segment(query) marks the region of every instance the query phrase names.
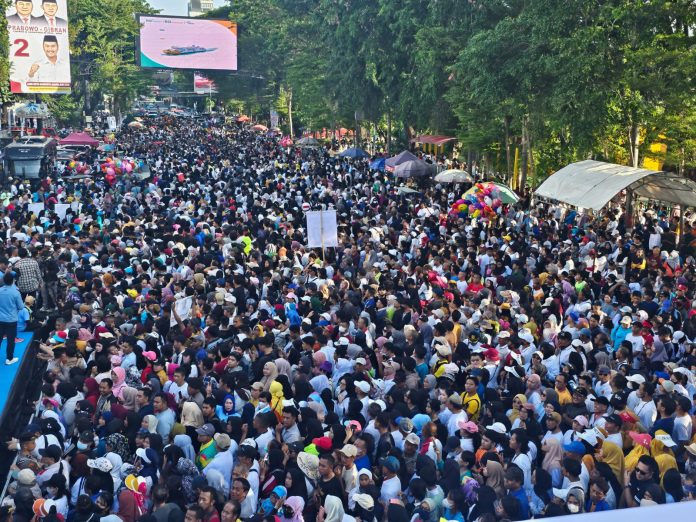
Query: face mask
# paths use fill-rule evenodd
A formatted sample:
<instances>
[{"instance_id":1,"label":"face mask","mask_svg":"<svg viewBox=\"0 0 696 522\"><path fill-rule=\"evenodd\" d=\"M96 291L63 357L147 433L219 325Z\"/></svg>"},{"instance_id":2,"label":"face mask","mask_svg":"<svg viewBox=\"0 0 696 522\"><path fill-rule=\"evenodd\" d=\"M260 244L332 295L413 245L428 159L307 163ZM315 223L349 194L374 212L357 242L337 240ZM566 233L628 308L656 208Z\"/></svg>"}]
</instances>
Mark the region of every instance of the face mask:
<instances>
[{"instance_id":1,"label":"face mask","mask_svg":"<svg viewBox=\"0 0 696 522\"><path fill-rule=\"evenodd\" d=\"M268 405L266 404L268 403L259 401L258 406L260 408L264 408Z\"/></svg>"},{"instance_id":2,"label":"face mask","mask_svg":"<svg viewBox=\"0 0 696 522\"><path fill-rule=\"evenodd\" d=\"M567 504L567 507L570 513L578 513L579 511L579 506L575 504Z\"/></svg>"},{"instance_id":3,"label":"face mask","mask_svg":"<svg viewBox=\"0 0 696 522\"><path fill-rule=\"evenodd\" d=\"M446 509L451 509L452 507L452 502L448 499L444 499L442 502L443 507Z\"/></svg>"},{"instance_id":4,"label":"face mask","mask_svg":"<svg viewBox=\"0 0 696 522\"><path fill-rule=\"evenodd\" d=\"M78 440L77 445L77 449L82 451L88 449L89 445Z\"/></svg>"}]
</instances>

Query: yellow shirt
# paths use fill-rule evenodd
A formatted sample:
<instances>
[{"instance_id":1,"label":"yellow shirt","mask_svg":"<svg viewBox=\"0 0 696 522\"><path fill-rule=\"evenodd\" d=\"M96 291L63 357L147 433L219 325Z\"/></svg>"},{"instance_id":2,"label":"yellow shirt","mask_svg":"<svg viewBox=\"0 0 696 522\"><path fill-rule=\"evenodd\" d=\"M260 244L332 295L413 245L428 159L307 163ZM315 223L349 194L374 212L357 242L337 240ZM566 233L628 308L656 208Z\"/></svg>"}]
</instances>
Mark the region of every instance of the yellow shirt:
<instances>
[{"instance_id":1,"label":"yellow shirt","mask_svg":"<svg viewBox=\"0 0 696 522\"><path fill-rule=\"evenodd\" d=\"M469 419L475 421L477 420L481 409L481 400L478 394L468 395L465 391L461 395L464 409L468 415Z\"/></svg>"},{"instance_id":2,"label":"yellow shirt","mask_svg":"<svg viewBox=\"0 0 696 522\"><path fill-rule=\"evenodd\" d=\"M568 388L567 388L562 392L555 388L555 390L558 394L558 399L561 406L568 404L572 402L572 396Z\"/></svg>"}]
</instances>

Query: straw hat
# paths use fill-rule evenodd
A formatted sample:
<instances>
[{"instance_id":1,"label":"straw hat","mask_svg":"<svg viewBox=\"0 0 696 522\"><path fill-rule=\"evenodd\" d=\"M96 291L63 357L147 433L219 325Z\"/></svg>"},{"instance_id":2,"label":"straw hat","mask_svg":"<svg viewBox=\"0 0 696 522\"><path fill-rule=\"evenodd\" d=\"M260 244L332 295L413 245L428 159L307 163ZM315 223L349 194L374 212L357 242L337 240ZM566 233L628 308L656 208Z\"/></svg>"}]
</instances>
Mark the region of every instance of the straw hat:
<instances>
[{"instance_id":1,"label":"straw hat","mask_svg":"<svg viewBox=\"0 0 696 522\"><path fill-rule=\"evenodd\" d=\"M318 468L319 460L318 456L306 452L302 452L298 454L297 461L298 466L305 475L312 480L318 480Z\"/></svg>"}]
</instances>

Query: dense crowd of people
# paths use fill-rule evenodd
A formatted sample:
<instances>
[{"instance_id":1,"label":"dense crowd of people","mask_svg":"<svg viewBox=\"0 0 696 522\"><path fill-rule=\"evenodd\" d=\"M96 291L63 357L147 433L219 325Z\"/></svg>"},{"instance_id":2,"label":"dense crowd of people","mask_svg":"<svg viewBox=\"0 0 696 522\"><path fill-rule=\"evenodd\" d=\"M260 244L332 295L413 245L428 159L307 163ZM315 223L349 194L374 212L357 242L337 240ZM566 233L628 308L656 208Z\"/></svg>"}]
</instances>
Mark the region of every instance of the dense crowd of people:
<instances>
[{"instance_id":1,"label":"dense crowd of people","mask_svg":"<svg viewBox=\"0 0 696 522\"><path fill-rule=\"evenodd\" d=\"M36 356L47 362L37 416L7 446L18 453L1 513L17 522L159 522L316 521L407 522L520 520L686 501L696 499L696 448L693 431L696 319L692 215L680 218L667 208L646 207L629 227L619 203L594 216L547 203L498 206L494 219L474 219L449 212L462 186L422 184L417 194L401 195L396 189L403 181L321 149L281 148L278 139L218 121L160 119L117 135L119 155L140 158L149 166L149 176L133 171L106 180L96 162L90 180L69 181L58 175L34 185L16 179L3 202L0 313L9 340L31 330L40 341ZM306 210L322 208L338 211L338 248L307 249ZM73 205L61 217L54 210L61 202ZM44 211L29 213L29 203L45 203Z\"/></svg>"}]
</instances>

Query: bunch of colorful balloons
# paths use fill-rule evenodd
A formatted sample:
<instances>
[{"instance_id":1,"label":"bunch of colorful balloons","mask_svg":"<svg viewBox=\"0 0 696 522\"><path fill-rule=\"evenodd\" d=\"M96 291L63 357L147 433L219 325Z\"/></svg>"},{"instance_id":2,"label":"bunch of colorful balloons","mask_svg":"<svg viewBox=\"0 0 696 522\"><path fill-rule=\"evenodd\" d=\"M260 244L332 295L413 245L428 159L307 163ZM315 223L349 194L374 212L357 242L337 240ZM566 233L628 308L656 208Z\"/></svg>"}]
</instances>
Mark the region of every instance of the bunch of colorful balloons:
<instances>
[{"instance_id":1,"label":"bunch of colorful balloons","mask_svg":"<svg viewBox=\"0 0 696 522\"><path fill-rule=\"evenodd\" d=\"M493 219L502 205L502 201L500 198L500 192L497 186L491 183L478 183L461 196L463 197L453 203L450 210L450 215L455 215L463 218L468 215L474 218L480 218Z\"/></svg>"},{"instance_id":2,"label":"bunch of colorful balloons","mask_svg":"<svg viewBox=\"0 0 696 522\"><path fill-rule=\"evenodd\" d=\"M121 160L108 157L105 162L101 164L101 169L105 176L106 181L113 185L117 175L120 175L124 173L130 173L135 169L136 165L135 161L126 159Z\"/></svg>"},{"instance_id":3,"label":"bunch of colorful balloons","mask_svg":"<svg viewBox=\"0 0 696 522\"><path fill-rule=\"evenodd\" d=\"M71 160L68 164L69 168L73 169L76 173L81 174L85 173L89 171L89 166L82 162L76 162L75 160Z\"/></svg>"}]
</instances>

